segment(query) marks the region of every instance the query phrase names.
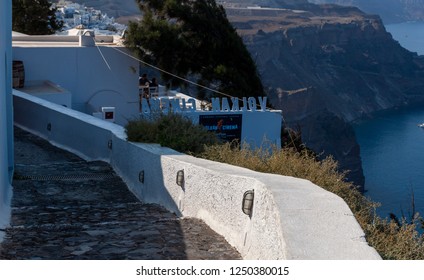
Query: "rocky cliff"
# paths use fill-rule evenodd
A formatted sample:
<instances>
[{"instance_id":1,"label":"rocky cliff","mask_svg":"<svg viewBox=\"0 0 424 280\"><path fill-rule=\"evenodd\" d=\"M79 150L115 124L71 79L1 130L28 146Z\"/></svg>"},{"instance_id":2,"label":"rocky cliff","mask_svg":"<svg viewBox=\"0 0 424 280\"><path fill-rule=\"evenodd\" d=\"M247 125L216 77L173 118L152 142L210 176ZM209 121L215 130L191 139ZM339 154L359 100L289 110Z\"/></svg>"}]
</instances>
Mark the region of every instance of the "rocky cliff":
<instances>
[{"instance_id":1,"label":"rocky cliff","mask_svg":"<svg viewBox=\"0 0 424 280\"><path fill-rule=\"evenodd\" d=\"M310 0L310 2L322 4L323 3L330 3L342 5L347 6L353 6L358 7L362 10L368 13L377 14L382 17L382 18L386 24L393 23L409 21L424 21L424 0L354 0Z\"/></svg>"},{"instance_id":2,"label":"rocky cliff","mask_svg":"<svg viewBox=\"0 0 424 280\"><path fill-rule=\"evenodd\" d=\"M319 153L332 154L340 162L341 168L351 170L350 178L360 185L364 183L358 146L350 122L373 112L424 100L424 60L401 47L386 31L379 17L365 14L356 8L342 7L331 5L320 6L306 5L303 10L277 9L226 9L229 18L245 41L258 66L259 71L272 103L277 108L282 109L287 123L292 126L301 125L303 139L309 147Z\"/></svg>"},{"instance_id":3,"label":"rocky cliff","mask_svg":"<svg viewBox=\"0 0 424 280\"><path fill-rule=\"evenodd\" d=\"M216 1L216 2L228 7L230 6L235 7L261 6L262 7L284 8L291 6L295 6L307 4L309 3L308 0L240 0L220 1Z\"/></svg>"}]
</instances>

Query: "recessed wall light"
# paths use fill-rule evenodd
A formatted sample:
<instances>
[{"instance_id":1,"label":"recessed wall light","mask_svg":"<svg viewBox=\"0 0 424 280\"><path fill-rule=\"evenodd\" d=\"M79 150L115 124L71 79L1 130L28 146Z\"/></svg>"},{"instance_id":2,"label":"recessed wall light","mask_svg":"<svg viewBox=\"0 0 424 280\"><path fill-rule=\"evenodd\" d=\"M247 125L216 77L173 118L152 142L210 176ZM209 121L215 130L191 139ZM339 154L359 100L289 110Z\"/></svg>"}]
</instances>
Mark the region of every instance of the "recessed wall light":
<instances>
[{"instance_id":1,"label":"recessed wall light","mask_svg":"<svg viewBox=\"0 0 424 280\"><path fill-rule=\"evenodd\" d=\"M177 173L176 182L178 186L183 187L184 183L184 170L179 170Z\"/></svg>"},{"instance_id":2,"label":"recessed wall light","mask_svg":"<svg viewBox=\"0 0 424 280\"><path fill-rule=\"evenodd\" d=\"M242 212L250 217L252 216L254 199L254 190L249 190L244 193L242 203Z\"/></svg>"}]
</instances>

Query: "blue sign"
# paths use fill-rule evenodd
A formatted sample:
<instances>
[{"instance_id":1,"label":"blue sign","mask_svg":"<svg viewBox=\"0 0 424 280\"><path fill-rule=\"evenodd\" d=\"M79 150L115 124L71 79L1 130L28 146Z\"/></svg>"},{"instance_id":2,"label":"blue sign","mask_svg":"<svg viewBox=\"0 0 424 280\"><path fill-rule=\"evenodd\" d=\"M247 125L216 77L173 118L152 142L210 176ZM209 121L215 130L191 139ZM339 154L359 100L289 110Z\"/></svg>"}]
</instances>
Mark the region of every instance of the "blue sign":
<instances>
[{"instance_id":1,"label":"blue sign","mask_svg":"<svg viewBox=\"0 0 424 280\"><path fill-rule=\"evenodd\" d=\"M199 123L205 127L209 131L215 132L219 138L225 141L229 142L236 139L241 140L242 122L242 114L235 114L213 115L205 114L199 116Z\"/></svg>"}]
</instances>

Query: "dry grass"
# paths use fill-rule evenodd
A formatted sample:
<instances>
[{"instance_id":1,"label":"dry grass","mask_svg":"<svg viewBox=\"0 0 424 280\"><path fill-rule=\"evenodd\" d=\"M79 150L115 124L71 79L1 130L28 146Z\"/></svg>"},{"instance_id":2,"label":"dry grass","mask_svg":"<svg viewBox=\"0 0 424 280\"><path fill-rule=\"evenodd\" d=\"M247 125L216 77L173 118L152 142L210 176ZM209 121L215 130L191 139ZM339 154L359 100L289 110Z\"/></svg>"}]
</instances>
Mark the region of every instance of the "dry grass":
<instances>
[{"instance_id":1,"label":"dry grass","mask_svg":"<svg viewBox=\"0 0 424 280\"><path fill-rule=\"evenodd\" d=\"M201 157L247 168L257 171L301 178L309 180L315 184L343 198L351 209L364 231L369 244L377 250L383 259L424 259L424 252L423 237L417 231L415 225L418 221L418 216L412 223L404 220L399 224L377 216L375 210L379 205L365 197L350 183L344 180L345 174L338 172L336 162L330 157L318 162L313 155L307 152L298 152L293 149L261 149L253 150L246 146L242 147L227 143L227 144L206 147Z\"/></svg>"},{"instance_id":2,"label":"dry grass","mask_svg":"<svg viewBox=\"0 0 424 280\"><path fill-rule=\"evenodd\" d=\"M398 222L380 218L376 214L377 203L373 202L364 196L350 183L345 181L345 174L338 172L337 162L330 157L318 162L315 155L306 151L299 152L291 148L281 149L274 148L260 149L252 149L247 146L241 146L236 143L217 144L217 139L202 127L194 124L180 115L163 115L153 120L140 120L129 122L127 127L128 140L142 142L154 142L187 153L193 154L207 159L239 166L260 172L278 174L306 179L323 188L343 198L349 206L365 233L368 243L377 250L383 259L424 259L424 247L423 236L416 231L416 224L422 222L417 214L412 222L402 221Z\"/></svg>"}]
</instances>

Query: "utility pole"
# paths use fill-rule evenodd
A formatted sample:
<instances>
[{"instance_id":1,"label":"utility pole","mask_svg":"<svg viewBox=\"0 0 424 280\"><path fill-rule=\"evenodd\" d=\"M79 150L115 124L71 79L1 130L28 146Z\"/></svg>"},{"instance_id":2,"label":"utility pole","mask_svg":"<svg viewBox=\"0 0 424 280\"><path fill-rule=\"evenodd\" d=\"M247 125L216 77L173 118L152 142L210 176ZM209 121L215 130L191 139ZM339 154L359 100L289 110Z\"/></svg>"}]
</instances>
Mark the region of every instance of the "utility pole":
<instances>
[{"instance_id":1,"label":"utility pole","mask_svg":"<svg viewBox=\"0 0 424 280\"><path fill-rule=\"evenodd\" d=\"M12 85L12 0L1 0L0 3L0 240L1 240L4 227L8 225L10 218L10 202L12 194L12 183L14 159L13 156L13 108Z\"/></svg>"}]
</instances>

